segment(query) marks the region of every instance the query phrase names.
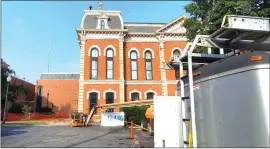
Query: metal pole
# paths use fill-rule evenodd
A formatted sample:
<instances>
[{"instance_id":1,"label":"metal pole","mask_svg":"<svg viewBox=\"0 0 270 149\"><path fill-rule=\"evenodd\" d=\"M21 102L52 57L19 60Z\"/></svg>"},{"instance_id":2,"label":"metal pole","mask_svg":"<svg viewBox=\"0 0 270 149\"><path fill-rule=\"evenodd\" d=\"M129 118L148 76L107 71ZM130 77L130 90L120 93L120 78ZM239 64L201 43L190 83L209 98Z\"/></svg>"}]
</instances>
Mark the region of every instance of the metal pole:
<instances>
[{"instance_id":1,"label":"metal pole","mask_svg":"<svg viewBox=\"0 0 270 149\"><path fill-rule=\"evenodd\" d=\"M8 94L9 83L7 81L7 87L6 96L5 103L4 112L4 116L3 120L5 123L6 117L6 108L7 104Z\"/></svg>"},{"instance_id":2,"label":"metal pole","mask_svg":"<svg viewBox=\"0 0 270 149\"><path fill-rule=\"evenodd\" d=\"M195 111L195 103L194 99L193 82L193 78L192 61L192 54L195 47L201 37L200 35L197 35L189 51L188 52L188 66L189 82L190 99L191 109L191 113L192 129L192 137L193 147L196 148L197 146L197 137L196 128Z\"/></svg>"}]
</instances>

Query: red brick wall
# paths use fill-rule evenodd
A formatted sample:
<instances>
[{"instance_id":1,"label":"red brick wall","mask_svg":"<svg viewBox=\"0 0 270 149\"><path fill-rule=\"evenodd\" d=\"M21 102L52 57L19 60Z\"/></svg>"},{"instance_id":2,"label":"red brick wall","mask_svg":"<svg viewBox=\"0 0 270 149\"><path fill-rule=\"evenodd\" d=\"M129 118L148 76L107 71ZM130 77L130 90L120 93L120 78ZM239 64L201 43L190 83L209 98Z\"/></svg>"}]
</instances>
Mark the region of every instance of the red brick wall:
<instances>
[{"instance_id":1,"label":"red brick wall","mask_svg":"<svg viewBox=\"0 0 270 149\"><path fill-rule=\"evenodd\" d=\"M42 107L50 107L51 109L52 105L54 105L59 108L57 109L59 110L63 109L67 109L71 110L72 107L77 107L78 93L78 80L38 80L37 83L36 87L36 91L37 93L37 89L41 84L42 88ZM48 92L49 89L49 95L47 94ZM48 106L47 104L48 102Z\"/></svg>"},{"instance_id":2,"label":"red brick wall","mask_svg":"<svg viewBox=\"0 0 270 149\"><path fill-rule=\"evenodd\" d=\"M151 89L152 90L156 92L158 96L162 95L162 91L161 86L160 84L152 85L145 84L141 85L127 85L126 91L126 95L127 101L131 101L130 96L129 98L130 94L129 93L133 90L135 89L141 93L141 97L140 100L146 100L145 96L145 92L146 92Z\"/></svg>"},{"instance_id":3,"label":"red brick wall","mask_svg":"<svg viewBox=\"0 0 270 149\"><path fill-rule=\"evenodd\" d=\"M98 58L98 79L101 80L106 80L106 61L105 51L104 49L108 46L111 45L116 49L116 55L114 58L114 78L115 80L119 80L120 76L119 59L119 41L117 40L87 40L85 44L85 55L84 74L84 78L85 80L89 80L90 78L90 65L91 59L89 55L88 55L91 50L90 48L94 45L97 45L100 49L100 55Z\"/></svg>"},{"instance_id":4,"label":"red brick wall","mask_svg":"<svg viewBox=\"0 0 270 149\"><path fill-rule=\"evenodd\" d=\"M25 89L26 87L27 93L27 95L22 94L18 95L17 99L15 101L16 104L27 104L29 103L32 107L32 109L34 109L34 105L35 105L34 101L35 93L35 85L22 79L14 77L12 77L12 79L10 83L12 84L19 85L23 85Z\"/></svg>"},{"instance_id":5,"label":"red brick wall","mask_svg":"<svg viewBox=\"0 0 270 149\"><path fill-rule=\"evenodd\" d=\"M127 42L126 44L125 51L125 55L124 59L125 65L125 71L126 81L129 80L131 80L131 64L129 56L130 49L135 48L140 52L136 54L140 57L137 59L138 71L138 80L146 80L145 65L145 60L143 57L143 53L146 48L151 48L154 53L154 57L152 61L152 67L153 73L152 71L153 76L153 80L161 80L160 71L160 64L159 57L160 59L159 50L159 44L157 43L149 43ZM152 56L153 58L153 53Z\"/></svg>"}]
</instances>

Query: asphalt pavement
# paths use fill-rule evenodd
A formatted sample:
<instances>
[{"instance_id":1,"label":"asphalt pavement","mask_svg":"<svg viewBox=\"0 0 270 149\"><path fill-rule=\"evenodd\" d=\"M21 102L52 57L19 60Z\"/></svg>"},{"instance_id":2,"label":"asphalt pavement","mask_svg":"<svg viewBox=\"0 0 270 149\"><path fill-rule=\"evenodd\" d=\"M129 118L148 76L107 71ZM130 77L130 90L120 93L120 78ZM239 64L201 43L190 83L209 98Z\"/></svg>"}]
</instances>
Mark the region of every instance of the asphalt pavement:
<instances>
[{"instance_id":1,"label":"asphalt pavement","mask_svg":"<svg viewBox=\"0 0 270 149\"><path fill-rule=\"evenodd\" d=\"M1 126L1 147L7 147L11 148L24 147L28 148L31 147L95 147L99 148L103 147L106 148L110 147L127 148L131 147L132 141L129 137L129 129L124 127L102 127L98 126L80 127L58 126ZM140 146L143 148L150 148L154 147L153 138L147 132L143 132L140 130L135 130L135 134L139 137Z\"/></svg>"}]
</instances>

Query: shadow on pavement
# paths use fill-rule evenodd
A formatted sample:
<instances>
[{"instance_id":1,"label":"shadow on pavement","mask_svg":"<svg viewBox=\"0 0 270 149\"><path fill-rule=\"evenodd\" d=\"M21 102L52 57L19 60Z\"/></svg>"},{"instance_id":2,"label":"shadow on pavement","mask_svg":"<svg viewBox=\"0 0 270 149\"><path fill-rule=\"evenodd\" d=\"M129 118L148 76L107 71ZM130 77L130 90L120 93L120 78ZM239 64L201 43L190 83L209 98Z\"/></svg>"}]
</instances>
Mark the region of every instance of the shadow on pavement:
<instances>
[{"instance_id":1,"label":"shadow on pavement","mask_svg":"<svg viewBox=\"0 0 270 149\"><path fill-rule=\"evenodd\" d=\"M93 138L79 142L65 147L66 148L74 147L74 146L78 145L91 141L102 137L110 134L113 133L123 130L123 128L120 128L110 131L109 132L102 135L97 136Z\"/></svg>"},{"instance_id":2,"label":"shadow on pavement","mask_svg":"<svg viewBox=\"0 0 270 149\"><path fill-rule=\"evenodd\" d=\"M3 137L22 134L29 132L28 131L23 129L28 128L29 128L32 126L1 126L1 137Z\"/></svg>"}]
</instances>

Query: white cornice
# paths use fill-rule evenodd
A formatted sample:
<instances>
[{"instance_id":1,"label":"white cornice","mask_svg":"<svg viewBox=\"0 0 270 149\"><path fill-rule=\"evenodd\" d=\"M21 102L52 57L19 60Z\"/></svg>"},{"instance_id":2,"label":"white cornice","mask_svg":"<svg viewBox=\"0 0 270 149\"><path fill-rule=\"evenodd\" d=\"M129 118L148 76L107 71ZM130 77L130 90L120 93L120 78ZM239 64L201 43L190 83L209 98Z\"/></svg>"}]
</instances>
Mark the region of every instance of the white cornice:
<instances>
[{"instance_id":1,"label":"white cornice","mask_svg":"<svg viewBox=\"0 0 270 149\"><path fill-rule=\"evenodd\" d=\"M138 33L126 34L121 31L125 31L123 30L91 30L77 29L78 35L80 35L78 40L79 44L81 40L94 39L116 39L118 40L124 37L124 41L127 42L159 42L162 40L163 42L170 41L188 41L186 34L182 33L167 33L163 34L162 38L159 39L160 34L146 33ZM122 35L123 33L123 37Z\"/></svg>"},{"instance_id":2,"label":"white cornice","mask_svg":"<svg viewBox=\"0 0 270 149\"><path fill-rule=\"evenodd\" d=\"M127 36L124 41L127 42L158 42L158 39L155 37L135 37Z\"/></svg>"},{"instance_id":3,"label":"white cornice","mask_svg":"<svg viewBox=\"0 0 270 149\"><path fill-rule=\"evenodd\" d=\"M78 28L77 31L93 32L105 32L103 33L112 32L126 32L129 30L127 29L88 29Z\"/></svg>"},{"instance_id":4,"label":"white cornice","mask_svg":"<svg viewBox=\"0 0 270 149\"><path fill-rule=\"evenodd\" d=\"M86 41L88 39L119 39L119 37L120 39L119 34L112 34L114 33L108 34L94 33L87 33L85 37Z\"/></svg>"}]
</instances>

